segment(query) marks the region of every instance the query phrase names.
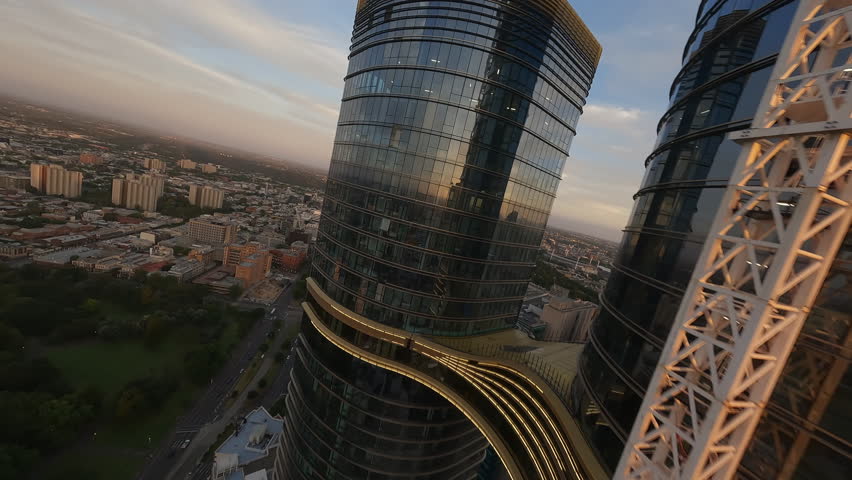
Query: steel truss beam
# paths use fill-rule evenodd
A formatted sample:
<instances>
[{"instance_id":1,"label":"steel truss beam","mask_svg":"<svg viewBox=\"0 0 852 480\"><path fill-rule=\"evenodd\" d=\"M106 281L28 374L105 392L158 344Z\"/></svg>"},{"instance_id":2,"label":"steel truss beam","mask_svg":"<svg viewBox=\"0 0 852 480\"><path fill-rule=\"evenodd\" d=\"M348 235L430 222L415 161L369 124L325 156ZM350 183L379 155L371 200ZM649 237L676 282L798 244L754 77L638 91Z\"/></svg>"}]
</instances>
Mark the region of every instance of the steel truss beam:
<instances>
[{"instance_id":1,"label":"steel truss beam","mask_svg":"<svg viewBox=\"0 0 852 480\"><path fill-rule=\"evenodd\" d=\"M616 479L730 479L734 475L817 294L852 220L852 164L850 160L852 56L852 0L802 0L751 129L731 135L744 146L692 277L616 471Z\"/></svg>"}]
</instances>

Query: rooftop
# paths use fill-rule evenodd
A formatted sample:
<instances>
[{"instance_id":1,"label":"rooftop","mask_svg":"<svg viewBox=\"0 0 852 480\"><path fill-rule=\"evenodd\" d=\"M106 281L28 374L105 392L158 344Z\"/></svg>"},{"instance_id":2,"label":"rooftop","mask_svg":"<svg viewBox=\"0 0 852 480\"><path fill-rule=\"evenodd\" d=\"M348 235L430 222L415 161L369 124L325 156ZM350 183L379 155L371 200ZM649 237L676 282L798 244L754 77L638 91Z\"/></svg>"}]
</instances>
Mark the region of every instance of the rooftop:
<instances>
[{"instance_id":1,"label":"rooftop","mask_svg":"<svg viewBox=\"0 0 852 480\"><path fill-rule=\"evenodd\" d=\"M242 468L251 463L267 457L269 448L276 445L279 437L283 430L284 423L281 418L274 417L262 406L246 415L244 422L236 428L235 432L222 443L216 451L214 463L214 478L222 478L217 476L218 471L224 473L227 480L261 480L266 478L265 468L246 475Z\"/></svg>"},{"instance_id":2,"label":"rooftop","mask_svg":"<svg viewBox=\"0 0 852 480\"><path fill-rule=\"evenodd\" d=\"M570 382L576 374L579 356L585 344L538 341L531 338L522 331L513 328L492 333L470 337L428 337L433 341L460 351L487 357L498 358L517 361L538 370L537 365L550 367L549 380L559 383Z\"/></svg>"}]
</instances>

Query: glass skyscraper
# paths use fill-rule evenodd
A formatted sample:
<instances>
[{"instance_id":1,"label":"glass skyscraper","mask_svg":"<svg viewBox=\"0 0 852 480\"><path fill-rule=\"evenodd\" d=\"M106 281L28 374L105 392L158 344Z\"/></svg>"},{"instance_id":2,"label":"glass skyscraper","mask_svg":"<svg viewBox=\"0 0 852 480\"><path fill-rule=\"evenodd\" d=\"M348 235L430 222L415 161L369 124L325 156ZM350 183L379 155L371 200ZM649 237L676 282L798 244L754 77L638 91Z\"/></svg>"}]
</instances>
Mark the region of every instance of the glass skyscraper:
<instances>
[{"instance_id":1,"label":"glass skyscraper","mask_svg":"<svg viewBox=\"0 0 852 480\"><path fill-rule=\"evenodd\" d=\"M521 391L528 380L513 370L469 372L449 350L440 346L440 338L468 336L513 328L532 270L577 124L601 53L599 44L565 0L461 0L455 1L361 0L357 10L341 108L310 279L304 324L295 348L296 357L288 399L285 462L288 478L357 479L466 479L489 473L490 441L508 469L533 478L569 478L564 453L555 448L560 433L526 433L526 423L547 425L551 418L534 410L549 401Z\"/></svg>"},{"instance_id":2,"label":"glass skyscraper","mask_svg":"<svg viewBox=\"0 0 852 480\"><path fill-rule=\"evenodd\" d=\"M602 310L581 358L579 374L573 383L570 402L573 414L579 418L585 435L607 467L614 468L618 461L697 260L741 148L725 135L749 127L799 2L788 0L704 0L700 5L695 27L684 49L682 67L670 89L670 107L659 122L657 146L645 161L646 171L607 286L601 297ZM852 358L852 239L848 236L799 339L739 469L739 479L846 479L852 467L852 372L847 367Z\"/></svg>"}]
</instances>

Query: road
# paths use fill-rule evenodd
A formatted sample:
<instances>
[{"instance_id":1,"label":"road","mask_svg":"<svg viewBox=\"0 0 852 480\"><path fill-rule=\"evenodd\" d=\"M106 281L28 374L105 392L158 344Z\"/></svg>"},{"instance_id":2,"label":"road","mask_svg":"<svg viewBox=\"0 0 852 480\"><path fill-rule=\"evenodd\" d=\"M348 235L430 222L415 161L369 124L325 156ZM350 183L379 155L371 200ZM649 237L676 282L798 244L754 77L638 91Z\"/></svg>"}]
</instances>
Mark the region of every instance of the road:
<instances>
[{"instance_id":1,"label":"road","mask_svg":"<svg viewBox=\"0 0 852 480\"><path fill-rule=\"evenodd\" d=\"M174 432L159 445L150 455L148 461L139 474L136 480L162 480L167 478L172 470L176 470L181 466L175 464L180 461L193 465L198 459L190 463L181 447L186 440L192 441L206 425L222 420L223 408L227 396L233 389L241 374L249 365L259 346L267 340L267 334L274 329L275 319L287 311L292 299L292 290L288 289L269 307L276 309L275 314L267 314L253 326L246 336L235 348L228 362L212 380L208 387L198 399L193 407L183 416L178 418ZM299 321L293 313L286 316L286 322ZM270 348L270 355L277 351Z\"/></svg>"},{"instance_id":2,"label":"road","mask_svg":"<svg viewBox=\"0 0 852 480\"><path fill-rule=\"evenodd\" d=\"M261 365L253 379L229 410L223 414L223 418L212 424L207 425L180 460L169 478L173 480L209 480L212 467L212 462L199 463L204 453L218 442L218 436L226 427L245 414L261 405L268 408L278 399L288 385L290 377L289 372L292 365L292 358L288 359L279 371L276 376L265 389L260 389L256 383L267 374L275 362L273 352L278 352L284 342L284 336L280 335L270 347L269 354ZM284 316L282 330L286 331L289 326L297 325L303 314L299 305L294 303L290 305ZM263 395L253 400L246 400L246 393L250 390L263 390Z\"/></svg>"}]
</instances>

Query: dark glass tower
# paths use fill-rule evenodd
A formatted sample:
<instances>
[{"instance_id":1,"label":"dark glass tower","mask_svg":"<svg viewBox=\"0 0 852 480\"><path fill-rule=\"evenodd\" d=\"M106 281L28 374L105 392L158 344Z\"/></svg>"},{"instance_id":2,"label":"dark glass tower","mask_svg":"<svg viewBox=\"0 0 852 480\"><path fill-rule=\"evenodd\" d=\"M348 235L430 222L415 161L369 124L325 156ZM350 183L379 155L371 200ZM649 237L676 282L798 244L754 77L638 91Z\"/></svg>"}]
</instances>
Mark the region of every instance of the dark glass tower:
<instances>
[{"instance_id":1,"label":"dark glass tower","mask_svg":"<svg viewBox=\"0 0 852 480\"><path fill-rule=\"evenodd\" d=\"M409 350L413 341L397 342L398 332L457 337L507 329L513 326L528 283L573 136L601 52L597 42L565 0L506 1L502 0L426 1L361 0L357 10L348 69L309 285L308 310L297 345L289 399L285 468L290 478L355 478L466 479L478 476L489 445L477 427L443 395L352 351L356 348L394 359L404 367L420 362L422 370L435 367ZM452 382L441 374L439 384Z\"/></svg>"},{"instance_id":2,"label":"dark glass tower","mask_svg":"<svg viewBox=\"0 0 852 480\"><path fill-rule=\"evenodd\" d=\"M602 309L580 363L580 372L572 385L571 409L580 420L584 433L604 463L615 468L681 301L741 147L725 135L750 126L798 3L790 0L706 0L701 3L694 30L684 50L683 65L671 87L670 106L659 123L657 147L645 161L646 169L609 283L601 297ZM746 479L793 478L841 479L852 470L852 417L848 408L852 403L852 371L846 369L852 357L851 245L848 237L805 327L737 474Z\"/></svg>"}]
</instances>

